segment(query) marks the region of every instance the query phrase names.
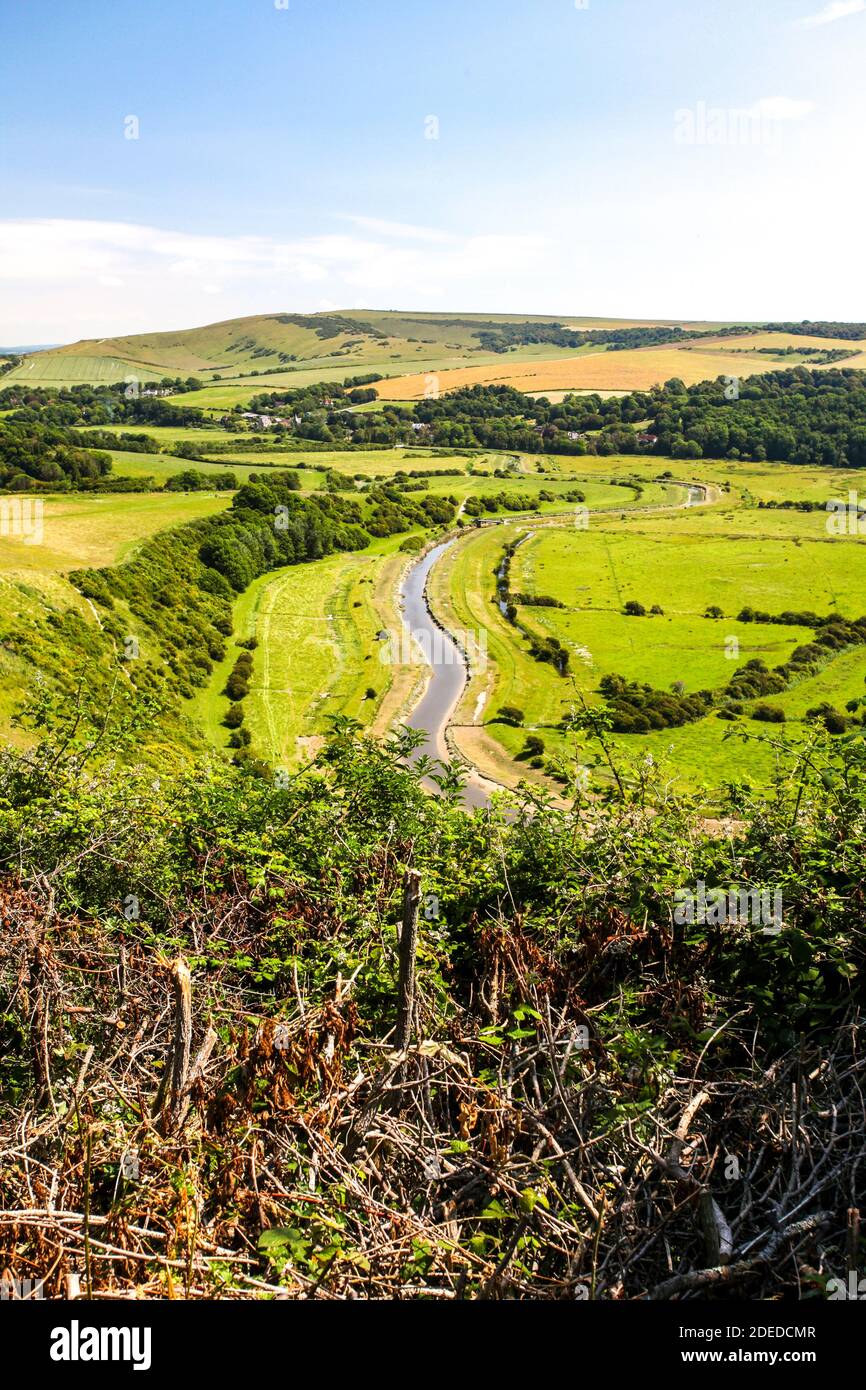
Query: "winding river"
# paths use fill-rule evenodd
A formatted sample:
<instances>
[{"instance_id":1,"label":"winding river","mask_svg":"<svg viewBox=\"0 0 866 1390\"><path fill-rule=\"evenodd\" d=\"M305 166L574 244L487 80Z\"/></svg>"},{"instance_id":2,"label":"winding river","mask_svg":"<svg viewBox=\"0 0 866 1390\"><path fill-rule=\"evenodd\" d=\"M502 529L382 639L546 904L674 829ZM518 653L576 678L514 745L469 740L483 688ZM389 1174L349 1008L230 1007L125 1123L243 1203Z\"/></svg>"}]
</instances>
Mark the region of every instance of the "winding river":
<instances>
[{"instance_id":1,"label":"winding river","mask_svg":"<svg viewBox=\"0 0 866 1390\"><path fill-rule=\"evenodd\" d=\"M401 590L401 606L404 626L421 649L430 668L430 677L424 694L407 721L411 727L424 731L426 737L414 754L415 759L425 755L442 763L452 758L446 740L446 729L468 681L467 661L464 653L450 634L435 621L427 599L427 582L432 569L460 537L435 546L409 570ZM471 772L463 789L462 802L471 809L489 805L489 797L483 783L477 774Z\"/></svg>"},{"instance_id":2,"label":"winding river","mask_svg":"<svg viewBox=\"0 0 866 1390\"><path fill-rule=\"evenodd\" d=\"M425 732L424 740L414 754L415 760L424 755L441 763L454 757L447 743L447 729L468 681L468 663L465 653L452 636L437 622L429 606L427 588L430 574L445 554L464 537L456 536L433 547L409 569L400 591L400 603L404 627L420 647L431 673L424 694L406 719L407 725ZM462 803L470 809L490 806L490 793L495 784L482 778L477 769L471 768L463 789ZM708 489L700 484L688 485L686 501L678 507L693 507L709 503ZM645 508L633 510L672 510L676 508ZM488 521L487 526L502 523Z\"/></svg>"}]
</instances>

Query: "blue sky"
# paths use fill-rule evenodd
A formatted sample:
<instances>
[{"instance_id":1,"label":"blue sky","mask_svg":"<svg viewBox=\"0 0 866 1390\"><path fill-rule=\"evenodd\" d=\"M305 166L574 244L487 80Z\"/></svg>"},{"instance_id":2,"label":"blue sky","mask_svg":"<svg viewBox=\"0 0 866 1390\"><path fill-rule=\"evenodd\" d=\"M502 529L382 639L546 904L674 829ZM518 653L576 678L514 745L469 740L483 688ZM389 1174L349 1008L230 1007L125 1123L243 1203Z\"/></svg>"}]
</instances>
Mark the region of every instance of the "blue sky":
<instances>
[{"instance_id":1,"label":"blue sky","mask_svg":"<svg viewBox=\"0 0 866 1390\"><path fill-rule=\"evenodd\" d=\"M246 313L359 307L709 318L866 317L866 281L856 266L865 203L860 133L865 123L866 0L593 0L583 9L570 0L287 0L151 0L139 5L94 0L0 0L0 342L34 342L188 326Z\"/></svg>"}]
</instances>

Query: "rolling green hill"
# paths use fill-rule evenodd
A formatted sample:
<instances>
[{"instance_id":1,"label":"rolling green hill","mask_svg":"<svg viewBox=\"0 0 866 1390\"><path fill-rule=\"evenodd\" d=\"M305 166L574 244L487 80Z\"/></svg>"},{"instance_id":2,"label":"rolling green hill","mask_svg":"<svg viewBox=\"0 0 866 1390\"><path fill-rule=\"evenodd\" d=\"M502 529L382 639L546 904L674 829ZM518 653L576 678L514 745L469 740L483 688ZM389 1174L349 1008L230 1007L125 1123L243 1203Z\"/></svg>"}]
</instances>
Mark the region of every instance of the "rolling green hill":
<instances>
[{"instance_id":1,"label":"rolling green hill","mask_svg":"<svg viewBox=\"0 0 866 1390\"><path fill-rule=\"evenodd\" d=\"M32 379L42 385L64 385L76 381L117 381L132 373L148 381L167 376L199 376L204 382L240 380L254 373L312 371L318 379L335 379L372 369L384 375L400 375L427 368L438 371L470 364L483 365L501 360L502 354L487 350L478 335L529 324L577 330L679 326L696 332L725 327L719 324L690 323L545 316L416 313L405 311L352 310L312 314L278 313L238 318L197 328L81 341L49 351L32 354L5 379L10 382ZM509 357L562 357L568 350L537 341L510 347Z\"/></svg>"}]
</instances>

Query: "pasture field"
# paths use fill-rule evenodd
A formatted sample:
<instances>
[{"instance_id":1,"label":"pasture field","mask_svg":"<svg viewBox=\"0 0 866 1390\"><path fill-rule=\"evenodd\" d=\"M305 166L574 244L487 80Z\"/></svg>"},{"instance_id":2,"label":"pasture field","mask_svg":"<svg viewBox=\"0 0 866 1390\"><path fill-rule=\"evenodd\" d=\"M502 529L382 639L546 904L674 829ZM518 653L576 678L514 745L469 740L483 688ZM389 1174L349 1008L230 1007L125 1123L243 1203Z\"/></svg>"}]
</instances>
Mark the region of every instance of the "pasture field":
<instances>
[{"instance_id":1,"label":"pasture field","mask_svg":"<svg viewBox=\"0 0 866 1390\"><path fill-rule=\"evenodd\" d=\"M866 485L861 470L826 469L720 459L678 460L647 455L620 455L604 457L543 455L522 457L523 467L536 469L539 462L549 477L554 474L610 477L635 476L644 480L660 479L664 475L681 482L698 482L719 490L723 495L722 502L754 504L761 502L804 501L824 507L831 500L846 501L849 491L858 492L862 500L866 500ZM762 512L763 524L772 525L772 511Z\"/></svg>"},{"instance_id":2,"label":"pasture field","mask_svg":"<svg viewBox=\"0 0 866 1390\"><path fill-rule=\"evenodd\" d=\"M176 474L192 469L198 472L219 476L231 471L240 481L245 481L249 474L256 471L255 465L227 458L225 463L213 461L193 461L176 457L169 454L154 454L117 450L107 450L111 455L113 461L112 476L138 479L152 476L157 486Z\"/></svg>"},{"instance_id":3,"label":"pasture field","mask_svg":"<svg viewBox=\"0 0 866 1390\"><path fill-rule=\"evenodd\" d=\"M809 628L737 623L736 614L747 604L774 613L797 608L858 618L866 607L866 543L856 538L828 538L822 515L708 508L621 521L593 518L588 531L518 523L470 537L453 549L434 573L431 591L434 609L458 628L487 629L490 660L487 671L474 677L456 714L456 744L491 776L513 781L525 765L515 761L530 730L543 737L547 756L561 754L592 764L598 753L554 728L569 710L596 700L600 676L614 672L665 691L681 680L687 692L724 686L741 663L757 656L773 667L812 636ZM676 782L705 789L711 799L732 779L763 780L771 774L777 757L768 743L744 742L740 734L803 737L805 710L825 701L839 708L865 691L866 651L856 648L837 657L819 673L768 699L787 713L785 726L766 726L745 717L731 724L712 714L697 723L642 735L610 735L611 745L627 760L649 754L667 765ZM538 635L555 637L571 652L570 674L561 678L549 664L532 660L525 637L502 617L495 603L494 573L506 540L527 537L514 553L511 590L559 598L566 608L519 607L520 622ZM630 598L663 607L664 616L633 618L621 613ZM510 704L526 712L523 730L495 721L496 710ZM718 621L703 616L708 604L718 604L726 616ZM736 661L730 658L732 636L740 642Z\"/></svg>"},{"instance_id":4,"label":"pasture field","mask_svg":"<svg viewBox=\"0 0 866 1390\"><path fill-rule=\"evenodd\" d=\"M77 427L77 432L83 434L104 431L119 434L125 433L147 435L159 443L162 448L169 447L181 442L200 444L223 444L245 439L245 435L223 429L202 429L183 426L142 425L122 423L116 426L112 425L103 426L85 425Z\"/></svg>"},{"instance_id":5,"label":"pasture field","mask_svg":"<svg viewBox=\"0 0 866 1390\"><path fill-rule=\"evenodd\" d=\"M373 450L304 450L280 451L266 446L256 447L218 456L231 461L236 459L254 465L258 461L261 466L311 468L323 473L332 469L347 476L367 479L388 478L399 472L410 472L414 469L431 470L457 468L464 472L471 461L478 467L492 470L496 466L505 466L504 456L479 453L473 458L451 452L436 453L402 448Z\"/></svg>"},{"instance_id":6,"label":"pasture field","mask_svg":"<svg viewBox=\"0 0 866 1390\"><path fill-rule=\"evenodd\" d=\"M345 714L368 726L374 722L399 670L379 659L388 646L377 641L377 632L394 624L393 595L400 571L410 559L397 551L403 536L376 543L363 552L335 555L304 565L290 567L258 578L237 600L234 613L235 640L257 637L251 692L245 700L246 725L253 737L253 751L278 767L293 767L304 761L328 726L328 717ZM190 701L190 708L212 742L225 747L229 734L221 723L230 704L222 689L238 653L233 644L225 661L216 667L207 687ZM408 673L413 682L421 674L417 668Z\"/></svg>"},{"instance_id":7,"label":"pasture field","mask_svg":"<svg viewBox=\"0 0 866 1390\"><path fill-rule=\"evenodd\" d=\"M579 474L569 478L552 480L520 474L511 479L491 478L434 478L427 480L430 495L454 496L463 504L470 497L494 496L503 492L524 496L531 500L526 510L539 513L575 512L579 505L592 509L613 511L640 506L664 505L679 500L680 491L652 482L645 484L641 493L626 485L615 485L605 480L585 478ZM582 504L567 500L567 494L576 489L583 493L585 500ZM541 490L553 495L553 500L536 500ZM467 514L464 518L468 525L473 518ZM499 507L499 511L506 514L506 509Z\"/></svg>"},{"instance_id":8,"label":"pasture field","mask_svg":"<svg viewBox=\"0 0 866 1390\"><path fill-rule=\"evenodd\" d=\"M621 460L585 458L554 460L548 470L548 459L516 454L430 452L408 449L365 451L280 452L266 448L216 456L209 460L187 460L170 455L111 450L114 475L135 478L152 477L157 488L173 475L190 469L217 477L231 471L240 483L273 469L299 468L303 493L320 491L330 469L356 482L359 488L402 471L460 469L458 474L420 479L429 495L454 497L462 508L468 498L515 492L528 498L527 510L547 512L567 509L577 504L565 500L565 494L576 489L584 491L587 507L602 509L662 504L678 500L668 485L657 481L658 466L649 467L646 460ZM639 476L644 490L640 496L625 482ZM554 494L554 500L538 501L541 490ZM495 476L496 470L507 471L507 477ZM147 430L155 439L159 437L155 430ZM618 487L610 480L623 478Z\"/></svg>"},{"instance_id":9,"label":"pasture field","mask_svg":"<svg viewBox=\"0 0 866 1390\"><path fill-rule=\"evenodd\" d=\"M62 574L77 568L115 565L130 557L137 547L156 532L213 514L229 506L231 494L80 494L50 495L43 498L42 541L35 544L18 535L0 535L0 572L25 572Z\"/></svg>"},{"instance_id":10,"label":"pasture field","mask_svg":"<svg viewBox=\"0 0 866 1390\"><path fill-rule=\"evenodd\" d=\"M2 378L3 386L25 383L37 387L66 387L78 384L108 385L121 382L131 375L150 382L159 380L163 373L113 356L63 354L51 352L31 355Z\"/></svg>"}]
</instances>

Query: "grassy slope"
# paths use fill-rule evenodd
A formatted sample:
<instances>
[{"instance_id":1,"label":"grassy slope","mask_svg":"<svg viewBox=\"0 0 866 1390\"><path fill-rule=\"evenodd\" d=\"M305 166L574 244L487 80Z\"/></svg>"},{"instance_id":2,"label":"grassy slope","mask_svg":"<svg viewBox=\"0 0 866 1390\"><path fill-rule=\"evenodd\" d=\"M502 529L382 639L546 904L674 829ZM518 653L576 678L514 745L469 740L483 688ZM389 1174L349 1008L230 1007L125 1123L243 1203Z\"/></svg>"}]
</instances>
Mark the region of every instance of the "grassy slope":
<instances>
[{"instance_id":1,"label":"grassy slope","mask_svg":"<svg viewBox=\"0 0 866 1390\"><path fill-rule=\"evenodd\" d=\"M438 314L374 311L336 311L337 324L332 314L299 316L300 322L281 322L281 314L258 315L184 330L82 341L31 357L6 378L10 381L38 379L43 385L61 385L76 381L116 381L132 374L145 381L166 376L199 376L209 387L197 397L184 396L185 402L220 411L264 390L322 380L339 380L371 370L390 377L415 372L444 371L470 363L495 365L504 359L483 350L474 334L487 324L555 321L576 327L628 326L640 321L539 316ZM508 362L567 357L571 354L553 345L525 345L508 354ZM274 375L251 377L252 372L272 371Z\"/></svg>"},{"instance_id":2,"label":"grassy slope","mask_svg":"<svg viewBox=\"0 0 866 1390\"><path fill-rule=\"evenodd\" d=\"M223 492L217 496L138 494L96 496L76 494L43 498L43 541L31 545L14 536L0 536L0 724L5 739L19 744L27 738L11 724L13 713L33 697L37 673L49 683L67 677L85 665L98 667L109 688L118 675L114 645L100 630L96 609L64 577L73 568L121 564L149 535L225 508L231 498ZM167 765L199 743L197 733L173 721L159 755ZM79 623L77 630L70 626L70 617ZM145 644L141 656L149 655Z\"/></svg>"}]
</instances>

